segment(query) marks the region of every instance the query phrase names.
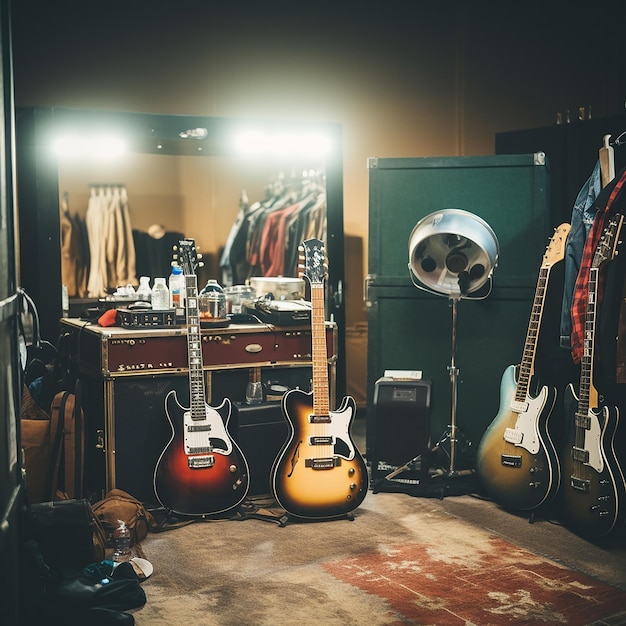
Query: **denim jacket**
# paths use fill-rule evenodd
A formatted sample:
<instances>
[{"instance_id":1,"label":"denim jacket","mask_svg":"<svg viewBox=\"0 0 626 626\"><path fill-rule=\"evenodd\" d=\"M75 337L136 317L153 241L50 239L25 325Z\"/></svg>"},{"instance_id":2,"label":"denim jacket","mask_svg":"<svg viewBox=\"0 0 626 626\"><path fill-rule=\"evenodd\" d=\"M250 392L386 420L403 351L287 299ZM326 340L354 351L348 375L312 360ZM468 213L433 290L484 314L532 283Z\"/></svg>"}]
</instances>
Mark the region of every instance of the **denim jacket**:
<instances>
[{"instance_id":1,"label":"denim jacket","mask_svg":"<svg viewBox=\"0 0 626 626\"><path fill-rule=\"evenodd\" d=\"M564 284L560 331L560 346L567 349L571 349L571 332L572 328L571 315L571 309L575 284L579 270L584 245L594 219L598 207L594 204L602 189L600 165L599 159L590 176L577 195L572 212L571 226L566 243L565 255Z\"/></svg>"}]
</instances>

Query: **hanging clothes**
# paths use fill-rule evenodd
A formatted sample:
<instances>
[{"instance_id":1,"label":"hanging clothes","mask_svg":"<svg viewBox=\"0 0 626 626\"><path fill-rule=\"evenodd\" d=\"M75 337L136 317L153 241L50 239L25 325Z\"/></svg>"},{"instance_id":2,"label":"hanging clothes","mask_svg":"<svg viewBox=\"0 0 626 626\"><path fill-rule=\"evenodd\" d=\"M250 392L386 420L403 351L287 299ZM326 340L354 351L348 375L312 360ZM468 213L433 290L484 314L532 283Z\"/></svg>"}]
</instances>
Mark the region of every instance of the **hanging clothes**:
<instances>
[{"instance_id":1,"label":"hanging clothes","mask_svg":"<svg viewBox=\"0 0 626 626\"><path fill-rule=\"evenodd\" d=\"M315 177L292 177L288 180L282 175L267 186L265 198L250 205L242 202L220 258L221 281L223 285L243 284L246 279L255 276L297 276L298 247L304 239L314 237L326 240L326 197L323 174Z\"/></svg>"},{"instance_id":2,"label":"hanging clothes","mask_svg":"<svg viewBox=\"0 0 626 626\"><path fill-rule=\"evenodd\" d=\"M590 232L585 242L579 271L574 289L571 312L572 326L571 340L572 358L575 363L580 363L585 344L585 320L588 302L590 268L597 245L610 216L616 212L618 206L623 205L625 201L621 198L623 186L626 182L626 168L614 180L605 187L600 197L605 200L604 204L598 203L598 209ZM599 275L596 307L598 308L603 298L603 281L604 273Z\"/></svg>"},{"instance_id":3,"label":"hanging clothes","mask_svg":"<svg viewBox=\"0 0 626 626\"><path fill-rule=\"evenodd\" d=\"M579 192L573 206L570 231L567 237L564 264L564 281L560 328L560 346L567 349L571 349L571 337L572 327L571 312L576 280L580 269L583 250L597 211L596 201L602 190L601 179L601 163L598 159L591 174Z\"/></svg>"},{"instance_id":4,"label":"hanging clothes","mask_svg":"<svg viewBox=\"0 0 626 626\"><path fill-rule=\"evenodd\" d=\"M105 254L106 260L107 290L115 290L118 286L130 284L134 286L138 285L136 274L136 257L129 212L127 191L125 187L115 186L107 191L108 206L106 210L105 230L106 250Z\"/></svg>"},{"instance_id":5,"label":"hanging clothes","mask_svg":"<svg viewBox=\"0 0 626 626\"><path fill-rule=\"evenodd\" d=\"M90 195L85 220L88 236L90 255L89 277L87 284L88 296L94 298L104 297L119 286L129 284L136 286L138 282L136 275L136 257L126 188L122 185L90 185Z\"/></svg>"},{"instance_id":6,"label":"hanging clothes","mask_svg":"<svg viewBox=\"0 0 626 626\"><path fill-rule=\"evenodd\" d=\"M167 278L170 274L174 248L185 237L183 233L175 231L167 231L161 225L153 225L146 231L133 229L132 234L136 256L136 272L138 277L147 276L153 279L159 277Z\"/></svg>"},{"instance_id":7,"label":"hanging clothes","mask_svg":"<svg viewBox=\"0 0 626 626\"><path fill-rule=\"evenodd\" d=\"M69 204L69 195L65 191L60 204L61 213L60 217L61 231L61 262L62 284L66 286L69 297L85 297L87 292L87 278L88 256L84 239L85 232L83 223L78 215L70 213Z\"/></svg>"}]
</instances>

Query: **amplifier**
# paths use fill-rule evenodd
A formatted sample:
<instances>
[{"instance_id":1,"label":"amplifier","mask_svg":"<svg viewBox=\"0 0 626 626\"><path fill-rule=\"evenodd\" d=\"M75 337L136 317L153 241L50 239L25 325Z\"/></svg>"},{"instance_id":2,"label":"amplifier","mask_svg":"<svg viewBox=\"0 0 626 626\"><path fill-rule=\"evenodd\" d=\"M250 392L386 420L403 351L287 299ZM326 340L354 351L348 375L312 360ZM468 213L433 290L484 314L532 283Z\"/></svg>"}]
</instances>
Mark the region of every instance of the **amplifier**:
<instances>
[{"instance_id":1,"label":"amplifier","mask_svg":"<svg viewBox=\"0 0 626 626\"><path fill-rule=\"evenodd\" d=\"M271 493L270 475L273 464L281 448L287 440L289 433L286 419L283 415L280 402L266 402L255 405L249 405L236 401L233 405L233 415L237 422L237 434L236 439L247 461L250 472L250 483L249 496Z\"/></svg>"},{"instance_id":2,"label":"amplifier","mask_svg":"<svg viewBox=\"0 0 626 626\"><path fill-rule=\"evenodd\" d=\"M149 309L140 309L116 308L118 323L125 328L165 328L177 325L176 309L155 310Z\"/></svg>"},{"instance_id":3,"label":"amplifier","mask_svg":"<svg viewBox=\"0 0 626 626\"><path fill-rule=\"evenodd\" d=\"M375 382L374 399L374 419L373 452L371 460L372 479L376 480L385 476L419 456L426 460L429 451L431 382L424 380L398 380L390 378L381 378Z\"/></svg>"}]
</instances>

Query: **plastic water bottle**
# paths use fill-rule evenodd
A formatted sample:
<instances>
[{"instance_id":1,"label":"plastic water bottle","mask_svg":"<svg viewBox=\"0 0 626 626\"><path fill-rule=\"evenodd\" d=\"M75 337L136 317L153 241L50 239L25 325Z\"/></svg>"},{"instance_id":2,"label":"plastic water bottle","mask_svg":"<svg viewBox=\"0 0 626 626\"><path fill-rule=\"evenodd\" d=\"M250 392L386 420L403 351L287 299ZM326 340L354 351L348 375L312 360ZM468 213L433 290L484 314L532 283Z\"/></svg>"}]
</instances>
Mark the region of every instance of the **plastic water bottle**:
<instances>
[{"instance_id":1,"label":"plastic water bottle","mask_svg":"<svg viewBox=\"0 0 626 626\"><path fill-rule=\"evenodd\" d=\"M154 279L154 286L152 290L152 306L153 310L165 310L170 308L169 304L170 304L169 290L166 284L164 277L159 277Z\"/></svg>"},{"instance_id":2,"label":"plastic water bottle","mask_svg":"<svg viewBox=\"0 0 626 626\"><path fill-rule=\"evenodd\" d=\"M152 292L150 286L150 277L146 276L140 276L140 283L136 291L136 295L139 300L145 302L151 302Z\"/></svg>"},{"instance_id":3,"label":"plastic water bottle","mask_svg":"<svg viewBox=\"0 0 626 626\"><path fill-rule=\"evenodd\" d=\"M131 535L130 530L123 520L118 520L118 525L113 534L114 549L113 560L116 562L123 562L129 560L131 555Z\"/></svg>"},{"instance_id":4,"label":"plastic water bottle","mask_svg":"<svg viewBox=\"0 0 626 626\"><path fill-rule=\"evenodd\" d=\"M62 318L69 318L69 300L68 289L65 283L62 287Z\"/></svg>"},{"instance_id":5,"label":"plastic water bottle","mask_svg":"<svg viewBox=\"0 0 626 626\"><path fill-rule=\"evenodd\" d=\"M169 277L170 303L170 308L179 309L183 309L185 300L186 283L182 268L178 265L172 265L172 271Z\"/></svg>"}]
</instances>

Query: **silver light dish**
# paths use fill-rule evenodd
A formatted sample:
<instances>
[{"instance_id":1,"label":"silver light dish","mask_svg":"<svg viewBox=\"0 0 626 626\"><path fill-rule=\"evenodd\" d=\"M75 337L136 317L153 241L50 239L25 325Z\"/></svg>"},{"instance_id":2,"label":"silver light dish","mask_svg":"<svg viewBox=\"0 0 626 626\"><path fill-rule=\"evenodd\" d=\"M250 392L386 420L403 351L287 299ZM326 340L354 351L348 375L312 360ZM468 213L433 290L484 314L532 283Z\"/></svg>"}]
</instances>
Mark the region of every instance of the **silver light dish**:
<instances>
[{"instance_id":1,"label":"silver light dish","mask_svg":"<svg viewBox=\"0 0 626 626\"><path fill-rule=\"evenodd\" d=\"M431 213L417 222L409 238L409 268L417 286L436 293L456 298L468 297L480 289L489 281L498 262L499 246L495 233L483 219L462 209L450 208Z\"/></svg>"}]
</instances>

